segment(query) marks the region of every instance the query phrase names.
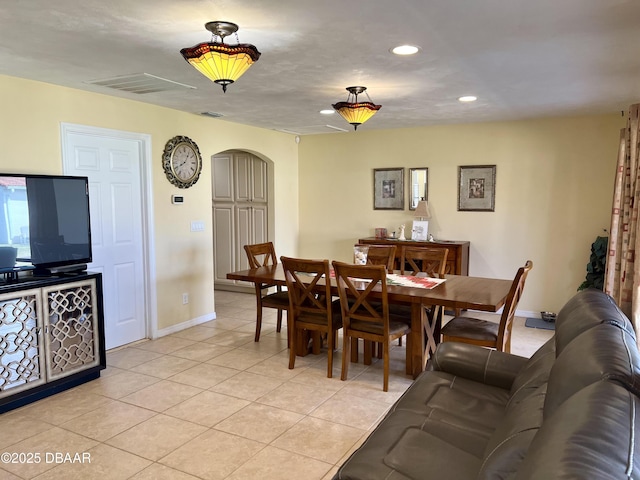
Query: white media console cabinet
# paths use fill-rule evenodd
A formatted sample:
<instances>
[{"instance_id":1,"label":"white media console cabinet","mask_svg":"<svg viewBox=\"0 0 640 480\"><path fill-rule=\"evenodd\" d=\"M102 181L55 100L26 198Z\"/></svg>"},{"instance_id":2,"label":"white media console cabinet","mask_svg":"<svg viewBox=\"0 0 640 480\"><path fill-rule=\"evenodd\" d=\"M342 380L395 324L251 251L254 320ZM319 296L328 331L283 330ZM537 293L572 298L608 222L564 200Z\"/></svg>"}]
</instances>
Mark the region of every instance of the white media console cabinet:
<instances>
[{"instance_id":1,"label":"white media console cabinet","mask_svg":"<svg viewBox=\"0 0 640 480\"><path fill-rule=\"evenodd\" d=\"M0 413L10 410L99 377L100 371L106 367L101 273L84 272L66 276L39 277L30 275L0 282Z\"/></svg>"}]
</instances>

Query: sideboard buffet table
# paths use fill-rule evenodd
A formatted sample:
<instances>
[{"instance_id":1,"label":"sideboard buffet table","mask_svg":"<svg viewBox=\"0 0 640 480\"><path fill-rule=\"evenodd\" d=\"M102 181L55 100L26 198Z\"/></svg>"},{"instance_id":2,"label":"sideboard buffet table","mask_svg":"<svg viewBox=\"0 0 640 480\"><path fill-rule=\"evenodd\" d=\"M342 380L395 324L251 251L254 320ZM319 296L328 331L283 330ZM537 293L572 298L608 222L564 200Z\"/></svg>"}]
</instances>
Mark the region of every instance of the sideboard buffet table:
<instances>
[{"instance_id":1,"label":"sideboard buffet table","mask_svg":"<svg viewBox=\"0 0 640 480\"><path fill-rule=\"evenodd\" d=\"M81 272L62 276L40 277L28 275L9 280L0 281L0 413L10 410L99 377L102 369L106 368L102 289L102 278L100 273Z\"/></svg>"},{"instance_id":2,"label":"sideboard buffet table","mask_svg":"<svg viewBox=\"0 0 640 480\"><path fill-rule=\"evenodd\" d=\"M465 275L469 275L469 255L470 241L459 241L437 240L432 242L426 241L401 240L389 238L384 238L368 237L357 240L359 244L396 245L396 268L399 270L404 246L432 248L441 249L445 248L448 249L446 274Z\"/></svg>"}]
</instances>

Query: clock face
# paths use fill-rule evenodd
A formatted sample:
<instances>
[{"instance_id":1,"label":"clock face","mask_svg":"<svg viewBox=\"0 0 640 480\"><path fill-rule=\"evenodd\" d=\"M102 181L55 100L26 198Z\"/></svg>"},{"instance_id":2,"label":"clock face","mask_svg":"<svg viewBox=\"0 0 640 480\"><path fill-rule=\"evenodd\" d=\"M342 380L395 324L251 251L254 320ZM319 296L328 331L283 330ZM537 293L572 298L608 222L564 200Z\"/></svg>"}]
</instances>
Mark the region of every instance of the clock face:
<instances>
[{"instance_id":1,"label":"clock face","mask_svg":"<svg viewBox=\"0 0 640 480\"><path fill-rule=\"evenodd\" d=\"M181 180L186 182L192 179L198 172L199 160L197 154L189 144L185 143L181 143L174 149L172 157L172 168L176 176Z\"/></svg>"},{"instance_id":2,"label":"clock face","mask_svg":"<svg viewBox=\"0 0 640 480\"><path fill-rule=\"evenodd\" d=\"M168 180L174 185L180 188L187 188L196 183L199 178L202 168L202 159L198 147L190 138L183 136L176 136L168 141L165 147L162 159L163 167Z\"/></svg>"}]
</instances>

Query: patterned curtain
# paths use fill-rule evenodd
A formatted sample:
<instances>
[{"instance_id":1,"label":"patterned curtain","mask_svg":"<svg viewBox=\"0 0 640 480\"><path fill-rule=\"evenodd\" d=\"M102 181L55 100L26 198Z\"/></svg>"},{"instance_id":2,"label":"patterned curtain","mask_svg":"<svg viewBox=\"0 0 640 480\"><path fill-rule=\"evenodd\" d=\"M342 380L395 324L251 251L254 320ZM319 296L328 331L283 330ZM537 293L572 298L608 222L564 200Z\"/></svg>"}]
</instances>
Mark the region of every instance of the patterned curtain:
<instances>
[{"instance_id":1,"label":"patterned curtain","mask_svg":"<svg viewBox=\"0 0 640 480\"><path fill-rule=\"evenodd\" d=\"M640 237L638 230L638 212L640 205L640 144L640 103L630 106L627 127L621 130L613 203L609 245L609 254L607 260L605 278L605 292L612 296L620 307L633 323L636 331L640 332L640 272L635 267L635 253L640 247Z\"/></svg>"}]
</instances>

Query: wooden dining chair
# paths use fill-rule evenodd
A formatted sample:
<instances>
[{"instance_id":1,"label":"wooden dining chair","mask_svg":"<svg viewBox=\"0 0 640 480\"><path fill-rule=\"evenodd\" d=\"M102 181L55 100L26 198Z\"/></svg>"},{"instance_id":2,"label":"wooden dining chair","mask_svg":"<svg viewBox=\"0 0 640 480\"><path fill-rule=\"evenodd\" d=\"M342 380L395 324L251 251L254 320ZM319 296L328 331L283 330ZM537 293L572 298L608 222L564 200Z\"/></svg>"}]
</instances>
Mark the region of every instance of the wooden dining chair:
<instances>
[{"instance_id":1,"label":"wooden dining chair","mask_svg":"<svg viewBox=\"0 0 640 480\"><path fill-rule=\"evenodd\" d=\"M441 249L405 246L402 251L401 260L401 274L410 275L414 275L425 274L430 277L437 278L444 278L447 266L448 248ZM402 305L395 305L391 307L391 317L407 318L410 307ZM442 306L435 305L430 307L425 307L428 320L431 325L434 319L437 315L441 315ZM402 339L399 339L399 345L402 345ZM425 324L425 329L430 327Z\"/></svg>"},{"instance_id":2,"label":"wooden dining chair","mask_svg":"<svg viewBox=\"0 0 640 480\"><path fill-rule=\"evenodd\" d=\"M338 285L342 315L343 329L343 343L341 380L347 380L352 339L362 338L367 343L377 342L382 344L383 374L383 390L388 392L389 362L390 343L395 339L407 336L406 360L408 373L411 371L411 325L404 322L390 321L386 277L387 272L384 265L355 265L334 261L333 265ZM372 293L379 284L380 292Z\"/></svg>"},{"instance_id":3,"label":"wooden dining chair","mask_svg":"<svg viewBox=\"0 0 640 480\"><path fill-rule=\"evenodd\" d=\"M455 341L483 346L510 353L512 328L517 306L524 289L526 278L533 265L532 261L528 260L524 267L519 268L513 281L502 312L499 323L465 316L457 316L441 328L442 341Z\"/></svg>"},{"instance_id":4,"label":"wooden dining chair","mask_svg":"<svg viewBox=\"0 0 640 480\"><path fill-rule=\"evenodd\" d=\"M328 366L327 377L332 378L333 358L334 350L337 343L337 332L342 326L339 301L332 301L329 260L312 260L291 258L282 256L281 260L283 267L290 300L290 307L288 313L289 345L289 369L294 369L298 346L304 343L304 349L307 343L300 340L305 330L326 334L327 342Z\"/></svg>"},{"instance_id":5,"label":"wooden dining chair","mask_svg":"<svg viewBox=\"0 0 640 480\"><path fill-rule=\"evenodd\" d=\"M401 262L401 274L405 274L416 275L420 273L426 273L428 277L443 278L446 272L447 263L448 249L440 249L420 247L413 247L405 246L402 251Z\"/></svg>"},{"instance_id":6,"label":"wooden dining chair","mask_svg":"<svg viewBox=\"0 0 640 480\"><path fill-rule=\"evenodd\" d=\"M367 261L366 265L384 265L390 273L394 270L396 250L396 245L368 245Z\"/></svg>"},{"instance_id":7,"label":"wooden dining chair","mask_svg":"<svg viewBox=\"0 0 640 480\"><path fill-rule=\"evenodd\" d=\"M283 313L289 310L289 297L288 292L282 290L281 286L276 286L276 291L273 293L264 292L273 285L255 283L255 290L257 307L256 328L254 341L258 342L260 338L263 310L263 308L270 308L277 309L277 319L276 332L281 331ZM273 243L271 242L262 243L244 246L250 268L258 268L262 266L277 265L277 259Z\"/></svg>"},{"instance_id":8,"label":"wooden dining chair","mask_svg":"<svg viewBox=\"0 0 640 480\"><path fill-rule=\"evenodd\" d=\"M367 247L367 254L366 265L384 265L389 272L392 273L395 267L395 263L396 245L391 245L356 244L355 247ZM358 342L356 341L352 343L352 351L351 353L353 361L357 361L358 355ZM381 345L373 344L374 354L377 351L378 358L382 358L382 350ZM365 351L367 355L371 346L371 342L365 342ZM402 337L399 340L399 345L402 346ZM366 364L370 364L367 357Z\"/></svg>"}]
</instances>

